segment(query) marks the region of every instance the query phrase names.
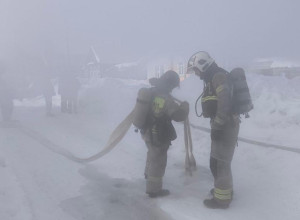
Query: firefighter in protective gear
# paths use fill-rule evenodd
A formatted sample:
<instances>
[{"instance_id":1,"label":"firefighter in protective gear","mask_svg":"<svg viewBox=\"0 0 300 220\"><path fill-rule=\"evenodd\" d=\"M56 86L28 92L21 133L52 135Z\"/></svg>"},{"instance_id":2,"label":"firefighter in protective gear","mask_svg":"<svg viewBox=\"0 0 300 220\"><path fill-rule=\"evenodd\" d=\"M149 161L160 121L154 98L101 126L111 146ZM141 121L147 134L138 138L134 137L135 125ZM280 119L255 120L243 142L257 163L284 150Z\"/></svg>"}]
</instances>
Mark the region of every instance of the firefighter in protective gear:
<instances>
[{"instance_id":1,"label":"firefighter in protective gear","mask_svg":"<svg viewBox=\"0 0 300 220\"><path fill-rule=\"evenodd\" d=\"M3 63L3 66L0 62L0 108L3 122L8 123L12 121L12 116L14 108L14 106L13 99L16 97L16 93L12 85L9 84L7 78L6 80L4 76L5 74L5 68Z\"/></svg>"},{"instance_id":2,"label":"firefighter in protective gear","mask_svg":"<svg viewBox=\"0 0 300 220\"><path fill-rule=\"evenodd\" d=\"M175 87L179 87L180 80L178 74L173 71L168 71L159 78L151 78L150 83L153 87L150 89L152 96L149 106L150 110L147 115L147 125L140 131L148 149L145 169L146 187L146 192L151 198L169 195L169 190L162 188L163 179L167 162L167 151L172 141L176 139L176 132L172 124L172 120L179 122L185 120L189 112L189 105L186 101L180 104L176 103L170 93Z\"/></svg>"},{"instance_id":3,"label":"firefighter in protective gear","mask_svg":"<svg viewBox=\"0 0 300 220\"><path fill-rule=\"evenodd\" d=\"M204 200L204 205L209 208L228 208L231 201L232 201L233 187L231 167L231 163L237 141L240 120L238 115L232 114L231 107L231 90L227 80L226 71L217 65L207 52L202 51L193 55L188 62L188 70L191 70L205 82L203 94L201 101L203 113L203 116L211 119L211 143L210 166L211 171L214 178L214 187L211 191L213 198Z\"/></svg>"}]
</instances>

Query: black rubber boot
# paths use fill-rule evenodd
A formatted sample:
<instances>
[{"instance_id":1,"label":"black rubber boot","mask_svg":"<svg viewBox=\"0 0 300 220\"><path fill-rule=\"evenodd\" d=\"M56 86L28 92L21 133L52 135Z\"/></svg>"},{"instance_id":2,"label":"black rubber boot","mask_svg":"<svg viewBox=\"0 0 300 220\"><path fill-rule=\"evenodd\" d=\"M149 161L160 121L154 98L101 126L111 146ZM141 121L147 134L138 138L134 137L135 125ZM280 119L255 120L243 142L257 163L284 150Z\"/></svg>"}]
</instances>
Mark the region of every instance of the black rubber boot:
<instances>
[{"instance_id":1,"label":"black rubber boot","mask_svg":"<svg viewBox=\"0 0 300 220\"><path fill-rule=\"evenodd\" d=\"M229 204L222 204L218 203L215 199L205 199L203 202L206 207L212 209L227 209L229 206Z\"/></svg>"},{"instance_id":2,"label":"black rubber boot","mask_svg":"<svg viewBox=\"0 0 300 220\"><path fill-rule=\"evenodd\" d=\"M162 197L166 196L170 194L170 191L166 189L161 189L160 191L151 193L147 193L150 198Z\"/></svg>"}]
</instances>

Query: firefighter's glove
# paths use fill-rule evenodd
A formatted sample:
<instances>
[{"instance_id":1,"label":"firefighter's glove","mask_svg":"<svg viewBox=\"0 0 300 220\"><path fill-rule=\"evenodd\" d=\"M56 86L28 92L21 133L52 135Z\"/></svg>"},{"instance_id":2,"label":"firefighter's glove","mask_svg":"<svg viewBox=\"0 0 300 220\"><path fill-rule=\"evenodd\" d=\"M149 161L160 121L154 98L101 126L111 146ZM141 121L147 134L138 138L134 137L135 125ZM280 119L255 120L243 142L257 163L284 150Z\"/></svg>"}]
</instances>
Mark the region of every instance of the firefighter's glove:
<instances>
[{"instance_id":1,"label":"firefighter's glove","mask_svg":"<svg viewBox=\"0 0 300 220\"><path fill-rule=\"evenodd\" d=\"M180 104L178 109L172 114L171 119L177 122L179 122L184 121L187 117L189 113L189 106L188 102L185 101Z\"/></svg>"},{"instance_id":2,"label":"firefighter's glove","mask_svg":"<svg viewBox=\"0 0 300 220\"><path fill-rule=\"evenodd\" d=\"M180 106L180 107L186 114L187 116L189 113L189 103L185 101L181 103Z\"/></svg>"},{"instance_id":3,"label":"firefighter's glove","mask_svg":"<svg viewBox=\"0 0 300 220\"><path fill-rule=\"evenodd\" d=\"M224 120L220 120L212 119L210 123L211 124L211 128L215 130L223 130L224 128L225 121Z\"/></svg>"},{"instance_id":4,"label":"firefighter's glove","mask_svg":"<svg viewBox=\"0 0 300 220\"><path fill-rule=\"evenodd\" d=\"M222 139L223 135L223 130L216 129L212 129L211 132L211 140L213 140L218 141Z\"/></svg>"}]
</instances>

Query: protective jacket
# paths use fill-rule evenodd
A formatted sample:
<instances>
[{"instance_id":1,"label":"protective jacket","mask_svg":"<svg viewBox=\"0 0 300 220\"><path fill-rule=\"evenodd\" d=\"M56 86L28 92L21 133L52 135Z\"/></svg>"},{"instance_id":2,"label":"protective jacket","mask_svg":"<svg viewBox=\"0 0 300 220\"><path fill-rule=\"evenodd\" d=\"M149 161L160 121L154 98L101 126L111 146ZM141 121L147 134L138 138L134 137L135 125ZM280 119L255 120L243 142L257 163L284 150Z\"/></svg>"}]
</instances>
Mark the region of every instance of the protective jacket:
<instances>
[{"instance_id":1,"label":"protective jacket","mask_svg":"<svg viewBox=\"0 0 300 220\"><path fill-rule=\"evenodd\" d=\"M226 76L227 72L223 69L219 67L215 64L216 65L212 65L206 73L204 78L205 84L203 96L201 101L202 103L203 115L212 119L212 129L216 129L220 130L227 123L231 117L231 90Z\"/></svg>"},{"instance_id":2,"label":"protective jacket","mask_svg":"<svg viewBox=\"0 0 300 220\"><path fill-rule=\"evenodd\" d=\"M174 101L173 97L169 94L157 88L153 88L152 93L152 101L150 107L150 111L148 115L147 124L148 124L144 131L142 132L144 140L150 142L154 145L165 144L171 144L171 141L175 140L177 136L174 128L171 121L173 120L177 122L184 121L188 114L188 106L184 105L180 105Z\"/></svg>"},{"instance_id":3,"label":"protective jacket","mask_svg":"<svg viewBox=\"0 0 300 220\"><path fill-rule=\"evenodd\" d=\"M188 102L184 102L181 104L176 103L170 94L162 89L154 87L152 93L153 91L153 96L151 104L151 110L149 116L148 125L142 133L142 136L145 142L148 149L147 156L145 171L145 176L147 180L146 185L146 193L150 194L158 192L162 189L162 179L164 175L167 162L167 151L170 145L172 140L176 139L176 133L171 121L173 120L178 122L185 120L189 112Z\"/></svg>"}]
</instances>

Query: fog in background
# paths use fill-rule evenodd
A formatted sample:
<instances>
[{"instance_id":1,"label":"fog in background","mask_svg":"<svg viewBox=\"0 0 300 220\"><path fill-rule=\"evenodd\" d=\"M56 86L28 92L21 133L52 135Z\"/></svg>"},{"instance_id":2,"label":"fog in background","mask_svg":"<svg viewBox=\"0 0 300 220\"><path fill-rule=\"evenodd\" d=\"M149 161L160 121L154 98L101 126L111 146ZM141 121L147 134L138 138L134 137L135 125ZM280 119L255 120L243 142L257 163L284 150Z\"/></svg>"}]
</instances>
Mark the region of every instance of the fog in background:
<instances>
[{"instance_id":1,"label":"fog in background","mask_svg":"<svg viewBox=\"0 0 300 220\"><path fill-rule=\"evenodd\" d=\"M123 121L135 105L139 89L149 86L145 80L137 80L142 70L149 75L145 64L154 63L155 74L157 69L162 73L169 68L157 63L165 59L175 60L180 58L180 70L184 71L184 64L194 52L207 50L219 65L230 71L233 66L247 67L255 58L280 58L300 63L300 6L300 0L51 0L0 0L0 220L64 220L85 219L92 220L171 219L178 220L203 219L218 220L222 219L239 220L267 219L278 220L291 220L300 219L300 172L295 172L295 167L299 167L300 136L296 134L300 124L300 67L294 71L294 79L283 68L273 72L277 77L256 74L247 70L247 80L254 106L249 119L242 118L239 146L236 150L233 163L234 175L234 199L230 209L223 212L206 209L201 200L209 197L213 181L209 166L211 137L195 127L210 127L210 119L196 117L194 106L201 111L201 104L193 106L202 92L204 84L195 74L185 78L178 89L174 89L173 94L178 99L187 101L190 105L189 121L194 125L191 132L197 166L197 172L185 173L184 131L181 123L174 124L178 138L173 142L168 157L167 174L164 178L164 186L172 192L170 197L156 201L146 198L144 176L145 159L147 150L140 135L130 128L130 117ZM112 143L109 138L118 136L117 128L125 129L127 124L129 129L123 140L107 155L91 164L81 163L76 159L89 157L104 149L106 141ZM100 62L88 62L92 46L96 51ZM131 78L126 77L134 72L138 73ZM90 74L86 76L84 65ZM98 76L92 67L98 68Z\"/></svg>"},{"instance_id":2,"label":"fog in background","mask_svg":"<svg viewBox=\"0 0 300 220\"><path fill-rule=\"evenodd\" d=\"M296 0L172 0L32 0L0 0L0 59L15 67L14 71L25 72L34 69L39 72L45 64L51 69L68 67L70 63L82 63L91 46L97 47L100 59L104 62L127 62L142 59L150 60L159 57L182 57L187 60L197 50L206 50L220 63L230 65L246 64L256 58L271 57L277 57L295 60L300 60L300 34L299 15L300 2Z\"/></svg>"}]
</instances>

